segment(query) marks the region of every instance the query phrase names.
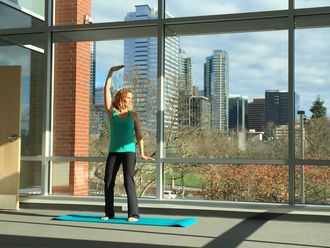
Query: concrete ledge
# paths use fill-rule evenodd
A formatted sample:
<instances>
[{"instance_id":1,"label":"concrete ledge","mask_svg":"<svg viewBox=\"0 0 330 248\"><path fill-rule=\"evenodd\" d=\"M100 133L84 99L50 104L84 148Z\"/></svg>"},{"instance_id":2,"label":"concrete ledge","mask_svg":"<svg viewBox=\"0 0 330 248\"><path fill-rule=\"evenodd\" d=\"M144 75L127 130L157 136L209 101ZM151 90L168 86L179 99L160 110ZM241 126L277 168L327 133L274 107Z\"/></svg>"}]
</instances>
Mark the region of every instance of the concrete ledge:
<instances>
[{"instance_id":1,"label":"concrete ledge","mask_svg":"<svg viewBox=\"0 0 330 248\"><path fill-rule=\"evenodd\" d=\"M18 205L17 196L15 195L5 195L1 194L0 197L0 209L9 209L13 210L18 209Z\"/></svg>"},{"instance_id":2,"label":"concrete ledge","mask_svg":"<svg viewBox=\"0 0 330 248\"><path fill-rule=\"evenodd\" d=\"M270 218L294 220L300 218L306 221L310 220L315 221L330 222L330 206L291 206L283 204L228 202L195 201L187 200L160 200L145 198L139 198L139 208L141 213L151 214L174 215L210 216L233 218L251 217L256 218ZM20 196L20 204L21 208L36 209L64 210L77 211L87 211L104 212L104 202L103 197L90 197L68 196L38 196ZM127 207L126 198L115 198L115 212L127 212Z\"/></svg>"}]
</instances>

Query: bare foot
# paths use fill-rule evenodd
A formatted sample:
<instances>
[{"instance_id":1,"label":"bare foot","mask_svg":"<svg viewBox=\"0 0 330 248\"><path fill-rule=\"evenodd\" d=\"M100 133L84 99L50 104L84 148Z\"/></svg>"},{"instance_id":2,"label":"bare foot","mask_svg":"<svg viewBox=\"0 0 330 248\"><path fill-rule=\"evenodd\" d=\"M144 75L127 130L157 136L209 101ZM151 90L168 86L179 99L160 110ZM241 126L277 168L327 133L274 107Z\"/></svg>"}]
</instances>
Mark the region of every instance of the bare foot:
<instances>
[{"instance_id":1,"label":"bare foot","mask_svg":"<svg viewBox=\"0 0 330 248\"><path fill-rule=\"evenodd\" d=\"M129 217L128 220L130 222L135 222L139 220L137 217Z\"/></svg>"}]
</instances>

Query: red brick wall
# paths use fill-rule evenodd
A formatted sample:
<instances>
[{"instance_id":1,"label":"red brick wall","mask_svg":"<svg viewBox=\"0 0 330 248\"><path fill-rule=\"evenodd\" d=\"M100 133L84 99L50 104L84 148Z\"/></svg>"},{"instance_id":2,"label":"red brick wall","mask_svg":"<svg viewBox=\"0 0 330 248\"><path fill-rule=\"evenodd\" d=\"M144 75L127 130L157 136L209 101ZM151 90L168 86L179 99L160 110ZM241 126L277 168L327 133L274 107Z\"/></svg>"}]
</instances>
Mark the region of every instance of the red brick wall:
<instances>
[{"instance_id":1,"label":"red brick wall","mask_svg":"<svg viewBox=\"0 0 330 248\"><path fill-rule=\"evenodd\" d=\"M55 21L56 25L81 24L85 23L84 22L84 16L86 13L89 17L90 15L91 4L91 0L56 0L55 3L56 12L55 15Z\"/></svg>"},{"instance_id":2,"label":"red brick wall","mask_svg":"<svg viewBox=\"0 0 330 248\"><path fill-rule=\"evenodd\" d=\"M54 156L89 156L89 114L90 108L89 104L90 84L90 42L69 42L55 44L54 73L54 108L53 137L53 152ZM84 15L90 16L90 0L77 0L73 1L61 0L57 0L55 4L56 11L55 20L56 25L77 24L82 24L84 21ZM63 193L77 195L88 195L88 162L71 162L70 165L69 185L57 186L52 188L52 193Z\"/></svg>"}]
</instances>

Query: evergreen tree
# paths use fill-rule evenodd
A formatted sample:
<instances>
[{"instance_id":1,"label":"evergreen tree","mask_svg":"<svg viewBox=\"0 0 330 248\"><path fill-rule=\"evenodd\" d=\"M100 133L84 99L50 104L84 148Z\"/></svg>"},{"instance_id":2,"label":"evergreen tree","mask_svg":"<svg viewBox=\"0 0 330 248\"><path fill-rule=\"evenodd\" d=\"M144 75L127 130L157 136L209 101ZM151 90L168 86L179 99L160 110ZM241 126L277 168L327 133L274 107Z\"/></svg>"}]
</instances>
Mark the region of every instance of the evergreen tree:
<instances>
[{"instance_id":1,"label":"evergreen tree","mask_svg":"<svg viewBox=\"0 0 330 248\"><path fill-rule=\"evenodd\" d=\"M321 101L321 100L319 95L314 102L313 102L311 107L310 110L312 113L312 117L310 118L315 118L326 117L327 108L324 105L324 101Z\"/></svg>"}]
</instances>

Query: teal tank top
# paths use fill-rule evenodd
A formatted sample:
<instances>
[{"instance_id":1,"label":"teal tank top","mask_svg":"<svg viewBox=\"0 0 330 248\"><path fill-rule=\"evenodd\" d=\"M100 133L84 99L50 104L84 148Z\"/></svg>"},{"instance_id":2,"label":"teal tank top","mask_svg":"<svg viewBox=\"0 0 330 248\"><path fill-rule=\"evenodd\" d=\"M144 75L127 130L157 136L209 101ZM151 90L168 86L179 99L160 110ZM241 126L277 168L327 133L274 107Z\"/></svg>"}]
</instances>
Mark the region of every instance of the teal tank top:
<instances>
[{"instance_id":1,"label":"teal tank top","mask_svg":"<svg viewBox=\"0 0 330 248\"><path fill-rule=\"evenodd\" d=\"M111 119L109 116L110 130L110 139L109 152L134 152L136 151L134 139L134 121L131 110L130 112L129 110L127 117L123 118L119 117L118 112L117 110L114 110Z\"/></svg>"}]
</instances>

